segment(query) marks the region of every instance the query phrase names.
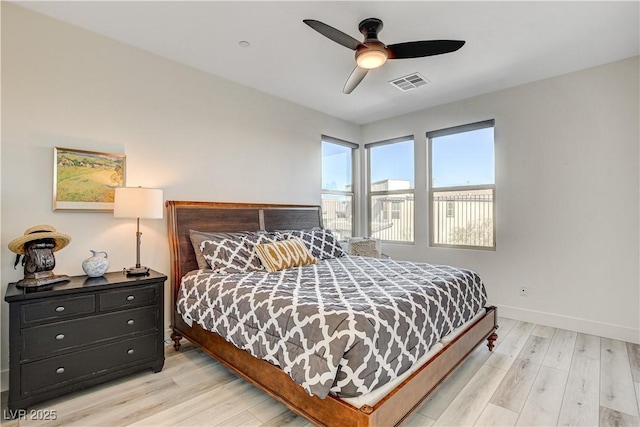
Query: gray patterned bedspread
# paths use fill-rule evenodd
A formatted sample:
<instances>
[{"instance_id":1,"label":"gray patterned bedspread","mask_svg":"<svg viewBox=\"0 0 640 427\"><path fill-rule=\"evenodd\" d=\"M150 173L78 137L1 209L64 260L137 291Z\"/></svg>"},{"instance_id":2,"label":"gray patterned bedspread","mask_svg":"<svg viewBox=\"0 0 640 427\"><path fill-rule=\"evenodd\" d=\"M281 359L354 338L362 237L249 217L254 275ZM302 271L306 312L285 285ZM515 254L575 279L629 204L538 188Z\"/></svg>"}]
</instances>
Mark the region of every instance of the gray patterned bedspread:
<instances>
[{"instance_id":1,"label":"gray patterned bedspread","mask_svg":"<svg viewBox=\"0 0 640 427\"><path fill-rule=\"evenodd\" d=\"M486 303L486 293L480 277L470 270L412 262L347 256L319 261L317 265L304 266L273 273L258 271L249 273L221 275L204 269L191 272L182 279L177 304L178 311L188 323L194 321L207 330L217 333L236 346L279 367L308 392L323 398L330 392L346 397L364 394L384 384L404 372L444 336L473 317Z\"/></svg>"}]
</instances>

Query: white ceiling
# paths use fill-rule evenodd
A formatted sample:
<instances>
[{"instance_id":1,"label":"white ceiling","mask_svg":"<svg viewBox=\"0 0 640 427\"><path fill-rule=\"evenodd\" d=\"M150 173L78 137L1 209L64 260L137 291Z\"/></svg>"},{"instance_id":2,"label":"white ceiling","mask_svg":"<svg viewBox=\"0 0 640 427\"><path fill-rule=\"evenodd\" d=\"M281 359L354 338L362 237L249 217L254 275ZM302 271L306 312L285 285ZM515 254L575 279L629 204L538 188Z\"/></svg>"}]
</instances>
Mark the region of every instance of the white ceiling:
<instances>
[{"instance_id":1,"label":"white ceiling","mask_svg":"<svg viewBox=\"0 0 640 427\"><path fill-rule=\"evenodd\" d=\"M509 87L638 55L640 51L639 1L621 2L502 2L367 1L345 2L307 1L298 2L140 1L104 1L32 2L16 2L27 8L256 89L358 124L362 124ZM342 93L344 83L355 65L353 52L324 37L303 23L303 19L317 19L361 40L357 24L366 17L381 18L385 25L378 37L387 44L416 40L445 39L466 40L465 46L457 52L433 57L389 61L380 69L372 70L350 96ZM387 82L414 72L420 72L430 83L415 90L403 93ZM238 46L241 40L250 41L251 47Z\"/></svg>"}]
</instances>

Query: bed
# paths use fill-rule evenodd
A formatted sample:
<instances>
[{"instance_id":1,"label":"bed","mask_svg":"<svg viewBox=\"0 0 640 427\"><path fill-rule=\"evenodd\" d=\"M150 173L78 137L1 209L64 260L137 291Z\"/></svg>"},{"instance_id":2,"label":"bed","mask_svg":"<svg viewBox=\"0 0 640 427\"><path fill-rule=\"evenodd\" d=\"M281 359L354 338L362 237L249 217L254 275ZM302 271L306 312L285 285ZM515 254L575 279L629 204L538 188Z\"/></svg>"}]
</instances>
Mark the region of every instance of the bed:
<instances>
[{"instance_id":1,"label":"bed","mask_svg":"<svg viewBox=\"0 0 640 427\"><path fill-rule=\"evenodd\" d=\"M173 299L172 336L175 349L179 350L181 338L186 338L242 377L314 424L319 425L362 426L383 426L400 425L456 368L476 347L486 341L491 351L497 336L497 313L495 307L483 307L461 326L436 345L430 345L427 353L421 355L410 369L403 368L401 377L360 397L347 387L347 392L325 393L329 389L312 394L314 385L305 388L288 373L271 363L251 355L249 351L241 350L216 333L208 331L185 314L185 288L180 286L183 278L188 281L195 276L202 276L190 238L190 230L209 232L238 232L249 231L306 230L322 227L322 214L319 206L234 203L168 201L167 205L172 272ZM334 263L332 269L349 264L349 268L361 269L360 265L346 258L326 261ZM407 267L401 262L390 262L400 268ZM380 264L379 268L383 269L389 266ZM315 272L322 266L313 266Z\"/></svg>"}]
</instances>

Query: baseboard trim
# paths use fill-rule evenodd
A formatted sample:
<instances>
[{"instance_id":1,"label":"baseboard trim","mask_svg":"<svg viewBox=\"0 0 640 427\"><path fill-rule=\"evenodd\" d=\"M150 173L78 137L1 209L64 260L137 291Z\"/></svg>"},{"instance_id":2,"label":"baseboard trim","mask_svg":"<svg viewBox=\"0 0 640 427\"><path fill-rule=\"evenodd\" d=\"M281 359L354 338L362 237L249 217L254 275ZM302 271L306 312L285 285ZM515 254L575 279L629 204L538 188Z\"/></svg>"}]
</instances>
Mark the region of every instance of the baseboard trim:
<instances>
[{"instance_id":1,"label":"baseboard trim","mask_svg":"<svg viewBox=\"0 0 640 427\"><path fill-rule=\"evenodd\" d=\"M629 342L636 344L640 344L640 330L618 325L550 313L501 305L498 304L498 315L504 317L522 321L530 322L552 327L576 331L582 333Z\"/></svg>"}]
</instances>

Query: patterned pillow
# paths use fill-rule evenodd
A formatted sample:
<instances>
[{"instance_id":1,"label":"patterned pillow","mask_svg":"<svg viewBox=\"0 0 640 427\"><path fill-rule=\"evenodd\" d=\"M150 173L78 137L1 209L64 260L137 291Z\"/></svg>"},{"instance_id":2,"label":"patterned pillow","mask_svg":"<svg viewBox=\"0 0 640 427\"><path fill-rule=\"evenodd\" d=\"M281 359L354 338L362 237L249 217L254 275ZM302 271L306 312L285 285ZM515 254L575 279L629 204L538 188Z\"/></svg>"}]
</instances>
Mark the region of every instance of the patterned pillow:
<instances>
[{"instance_id":1,"label":"patterned pillow","mask_svg":"<svg viewBox=\"0 0 640 427\"><path fill-rule=\"evenodd\" d=\"M255 250L263 266L270 272L278 271L294 267L308 265L318 263L306 246L302 239L298 238L290 238L292 239L256 245Z\"/></svg>"},{"instance_id":2,"label":"patterned pillow","mask_svg":"<svg viewBox=\"0 0 640 427\"><path fill-rule=\"evenodd\" d=\"M215 238L216 233L198 231L194 230L189 230L190 235L190 239L193 247L196 259L199 269L207 269L211 268L209 264L202 253L200 246L203 241Z\"/></svg>"},{"instance_id":3,"label":"patterned pillow","mask_svg":"<svg viewBox=\"0 0 640 427\"><path fill-rule=\"evenodd\" d=\"M346 254L342 247L330 230L316 228L318 229L302 230L288 230L279 232L287 239L294 237L298 237L302 239L310 250L313 256L318 259L327 259L341 257L345 256Z\"/></svg>"},{"instance_id":4,"label":"patterned pillow","mask_svg":"<svg viewBox=\"0 0 640 427\"><path fill-rule=\"evenodd\" d=\"M258 244L274 242L283 238L275 233L241 232L234 233L211 233L208 239L201 242L200 246L203 256L206 261L214 271L224 274L237 273L244 273L255 270L263 270L264 268L256 254L254 246Z\"/></svg>"}]
</instances>

